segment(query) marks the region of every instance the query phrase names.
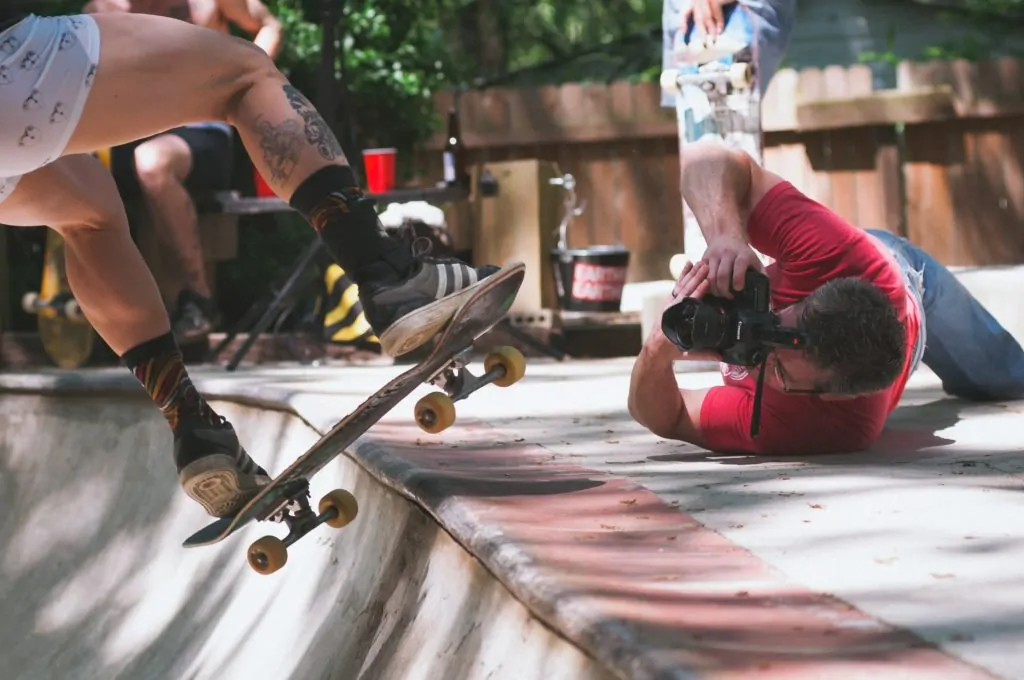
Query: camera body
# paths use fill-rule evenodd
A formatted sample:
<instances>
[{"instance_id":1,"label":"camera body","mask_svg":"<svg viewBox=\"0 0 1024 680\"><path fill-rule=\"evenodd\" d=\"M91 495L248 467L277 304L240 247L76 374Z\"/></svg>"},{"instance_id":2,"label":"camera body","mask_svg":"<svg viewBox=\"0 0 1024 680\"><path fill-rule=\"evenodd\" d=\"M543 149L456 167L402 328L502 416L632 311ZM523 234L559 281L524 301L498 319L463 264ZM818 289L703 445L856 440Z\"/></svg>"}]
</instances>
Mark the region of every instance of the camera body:
<instances>
[{"instance_id":1,"label":"camera body","mask_svg":"<svg viewBox=\"0 0 1024 680\"><path fill-rule=\"evenodd\" d=\"M708 295L701 299L685 298L666 309L662 316L661 325L663 332L682 351L711 350L718 352L725 363L741 366L752 367L761 365L773 347L800 349L807 346L807 336L799 329L782 326L778 315L771 311L770 298L770 285L768 276L749 268L745 275L745 284L742 291L735 291L732 299Z\"/></svg>"}]
</instances>

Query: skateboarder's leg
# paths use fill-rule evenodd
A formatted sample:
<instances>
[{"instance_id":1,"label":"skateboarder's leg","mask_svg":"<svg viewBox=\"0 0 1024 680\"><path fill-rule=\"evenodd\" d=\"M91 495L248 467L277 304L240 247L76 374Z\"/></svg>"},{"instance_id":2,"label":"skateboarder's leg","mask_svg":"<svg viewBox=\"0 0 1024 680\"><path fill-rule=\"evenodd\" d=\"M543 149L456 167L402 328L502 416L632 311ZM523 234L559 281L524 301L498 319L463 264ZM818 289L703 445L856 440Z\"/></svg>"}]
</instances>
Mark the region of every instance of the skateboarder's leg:
<instances>
[{"instance_id":1,"label":"skateboarder's leg","mask_svg":"<svg viewBox=\"0 0 1024 680\"><path fill-rule=\"evenodd\" d=\"M85 316L108 345L118 354L157 404L174 432L176 466L186 491L213 514L221 514L246 501L255 491L259 476L266 477L241 447L232 427L205 402L192 383L175 342L157 285L130 236L126 214L111 176L97 158L83 155L65 157L8 184L14 188L0 203L0 224L15 226L50 226L65 238L66 269L70 286ZM199 484L215 478L220 484Z\"/></svg>"},{"instance_id":2,"label":"skateboarder's leg","mask_svg":"<svg viewBox=\"0 0 1024 680\"><path fill-rule=\"evenodd\" d=\"M404 353L429 340L450 316L454 302L466 296L465 290L496 268L478 270L455 260L426 260L383 233L371 200L364 197L338 141L312 104L292 86L263 51L250 42L163 17L116 13L84 17L29 18L8 30L5 35L25 38L47 32L64 33L59 21L72 26L78 42L59 54L62 60L76 54L86 64L81 86L87 97L79 120L77 110L67 111L73 132L65 148L52 149L56 154L88 152L138 139L191 122L223 121L236 127L250 157L277 195L288 202L310 222L336 260L357 282L367 318L389 354ZM43 164L52 152L38 151L34 166L13 169L0 167L0 175L23 174ZM7 112L20 113L22 103L0 100L0 126Z\"/></svg>"}]
</instances>

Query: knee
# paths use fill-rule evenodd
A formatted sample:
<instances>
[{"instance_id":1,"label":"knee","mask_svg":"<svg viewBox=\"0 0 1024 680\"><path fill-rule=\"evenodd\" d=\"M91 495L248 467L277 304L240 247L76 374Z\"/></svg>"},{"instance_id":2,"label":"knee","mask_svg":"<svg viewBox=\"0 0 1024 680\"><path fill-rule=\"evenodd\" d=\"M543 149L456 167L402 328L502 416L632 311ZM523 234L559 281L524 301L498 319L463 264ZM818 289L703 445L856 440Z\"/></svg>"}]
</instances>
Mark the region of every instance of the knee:
<instances>
[{"instance_id":1,"label":"knee","mask_svg":"<svg viewBox=\"0 0 1024 680\"><path fill-rule=\"evenodd\" d=\"M69 241L81 238L90 238L98 232L109 233L113 232L130 233L128 220L115 183L106 168L99 160L86 155L64 157L54 164L53 175L49 184L59 186L62 190L58 195L49 198L51 214L48 224Z\"/></svg>"},{"instance_id":2,"label":"knee","mask_svg":"<svg viewBox=\"0 0 1024 680\"><path fill-rule=\"evenodd\" d=\"M179 139L169 140L162 136L139 145L134 152L134 164L139 183L146 192L159 191L171 184L182 184L186 179L191 163L190 153L184 143L176 144Z\"/></svg>"},{"instance_id":3,"label":"knee","mask_svg":"<svg viewBox=\"0 0 1024 680\"><path fill-rule=\"evenodd\" d=\"M250 42L237 38L231 38L239 48L230 52L229 58L232 62L234 76L227 81L229 91L224 101L220 119L235 126L238 117L240 105L248 93L256 86L267 83L275 83L286 84L287 80L267 53Z\"/></svg>"}]
</instances>

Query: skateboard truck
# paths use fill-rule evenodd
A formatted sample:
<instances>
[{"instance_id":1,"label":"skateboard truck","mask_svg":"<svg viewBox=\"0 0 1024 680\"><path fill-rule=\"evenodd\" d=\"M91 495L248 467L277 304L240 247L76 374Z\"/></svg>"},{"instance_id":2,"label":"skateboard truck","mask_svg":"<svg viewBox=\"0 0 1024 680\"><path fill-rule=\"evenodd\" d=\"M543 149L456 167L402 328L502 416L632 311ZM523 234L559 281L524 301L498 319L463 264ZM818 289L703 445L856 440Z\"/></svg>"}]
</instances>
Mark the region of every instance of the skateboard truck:
<instances>
[{"instance_id":1,"label":"skateboard truck","mask_svg":"<svg viewBox=\"0 0 1024 680\"><path fill-rule=\"evenodd\" d=\"M69 295L59 295L49 300L43 300L38 293L30 292L24 295L22 299L22 309L29 314L45 313L44 310L48 310L59 317L74 321L85 321L84 316L77 301Z\"/></svg>"},{"instance_id":2,"label":"skateboard truck","mask_svg":"<svg viewBox=\"0 0 1024 680\"><path fill-rule=\"evenodd\" d=\"M458 374L467 364L468 350L509 312L524 280L525 264L513 262L485 279L462 305L434 341L430 354L414 366L393 378L338 421L310 447L242 506L229 515L219 518L196 531L182 543L187 548L212 545L227 538L252 522L276 521L288 525L286 537L265 536L251 543L247 551L247 562L258 574L271 574L285 566L289 547L322 524L338 528L344 527L355 519L359 511L356 499L345 490L331 491L312 507L309 498L311 477L344 452L361 436L424 383L439 381L464 399L466 387L478 388L484 381L510 385L525 373L525 358L514 348L501 349L488 356L485 375L467 383L468 373L460 378ZM451 397L443 391L442 395L451 405Z\"/></svg>"},{"instance_id":3,"label":"skateboard truck","mask_svg":"<svg viewBox=\"0 0 1024 680\"><path fill-rule=\"evenodd\" d=\"M745 91L752 87L755 81L754 67L751 63L738 61L725 68L718 64L701 67L697 73L681 72L675 69L666 70L662 73L659 84L662 90L673 94L681 92L684 85L695 85L705 92L719 91L723 94L735 91Z\"/></svg>"},{"instance_id":4,"label":"skateboard truck","mask_svg":"<svg viewBox=\"0 0 1024 680\"><path fill-rule=\"evenodd\" d=\"M289 529L288 534L282 539L272 535L264 536L251 544L247 553L247 561L256 572L266 575L275 572L284 566L287 561L287 549L292 545L322 524L339 529L350 523L358 513L358 503L351 493L342 489L331 491L320 500L318 512L314 512L309 502L310 497L308 480L303 479L287 487L287 497L264 520L284 523Z\"/></svg>"},{"instance_id":5,"label":"skateboard truck","mask_svg":"<svg viewBox=\"0 0 1024 680\"><path fill-rule=\"evenodd\" d=\"M431 434L437 434L451 426L455 420L455 402L465 399L489 383L504 388L517 382L525 375L525 358L519 350L510 346L504 346L496 349L485 358L483 375L476 375L468 369L469 349L464 350L457 355L428 382L442 388L441 392L433 392L420 399L415 406L415 420L422 430Z\"/></svg>"}]
</instances>

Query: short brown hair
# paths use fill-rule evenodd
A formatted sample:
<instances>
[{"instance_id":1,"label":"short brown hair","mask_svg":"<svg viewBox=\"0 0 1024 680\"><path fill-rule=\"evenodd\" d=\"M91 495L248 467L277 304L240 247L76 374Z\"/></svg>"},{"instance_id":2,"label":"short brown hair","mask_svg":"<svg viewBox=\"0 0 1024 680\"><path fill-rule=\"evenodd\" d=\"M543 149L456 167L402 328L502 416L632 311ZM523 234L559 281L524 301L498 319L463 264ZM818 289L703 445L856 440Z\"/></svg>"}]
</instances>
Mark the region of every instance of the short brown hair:
<instances>
[{"instance_id":1,"label":"short brown hair","mask_svg":"<svg viewBox=\"0 0 1024 680\"><path fill-rule=\"evenodd\" d=\"M869 393L883 389L894 383L901 375L906 358L906 329L891 301L878 287L863 279L846 277L832 280L817 289L801 303L797 326L808 335L807 357L830 376L818 387L830 393L849 395Z\"/></svg>"}]
</instances>

